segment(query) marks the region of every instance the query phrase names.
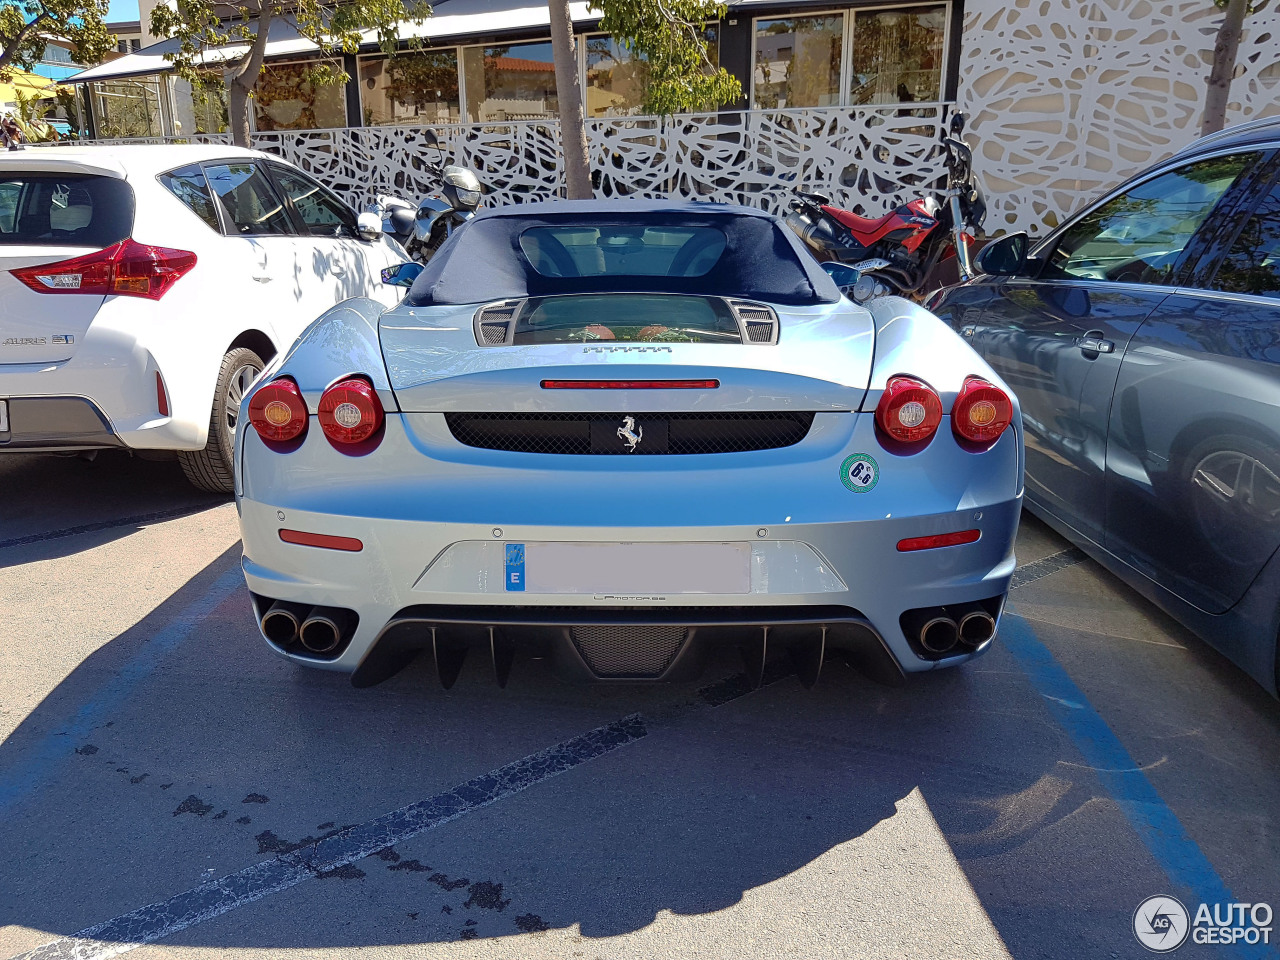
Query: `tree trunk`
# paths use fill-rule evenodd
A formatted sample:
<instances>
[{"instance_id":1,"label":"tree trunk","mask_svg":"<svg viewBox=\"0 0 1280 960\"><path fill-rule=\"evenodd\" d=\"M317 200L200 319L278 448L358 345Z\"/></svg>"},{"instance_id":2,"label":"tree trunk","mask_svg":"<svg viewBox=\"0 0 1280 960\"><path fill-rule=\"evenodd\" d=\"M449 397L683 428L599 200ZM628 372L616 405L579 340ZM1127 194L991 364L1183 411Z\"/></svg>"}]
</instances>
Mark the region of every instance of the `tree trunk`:
<instances>
[{"instance_id":1,"label":"tree trunk","mask_svg":"<svg viewBox=\"0 0 1280 960\"><path fill-rule=\"evenodd\" d=\"M1235 69L1237 53L1244 21L1248 7L1248 0L1227 0L1224 17L1216 38L1211 69L1207 82L1207 90L1202 120L1201 137L1219 131L1225 126L1226 112L1231 83Z\"/></svg>"},{"instance_id":2,"label":"tree trunk","mask_svg":"<svg viewBox=\"0 0 1280 960\"><path fill-rule=\"evenodd\" d=\"M568 0L549 0L553 54L555 68L567 199L590 199L593 195L590 179L588 150L578 66Z\"/></svg>"},{"instance_id":3,"label":"tree trunk","mask_svg":"<svg viewBox=\"0 0 1280 960\"><path fill-rule=\"evenodd\" d=\"M273 18L273 6L268 2L263 2L259 16L257 33L249 51L240 62L225 72L228 95L228 125L233 144L243 147L250 147L249 99L261 70L271 22Z\"/></svg>"}]
</instances>

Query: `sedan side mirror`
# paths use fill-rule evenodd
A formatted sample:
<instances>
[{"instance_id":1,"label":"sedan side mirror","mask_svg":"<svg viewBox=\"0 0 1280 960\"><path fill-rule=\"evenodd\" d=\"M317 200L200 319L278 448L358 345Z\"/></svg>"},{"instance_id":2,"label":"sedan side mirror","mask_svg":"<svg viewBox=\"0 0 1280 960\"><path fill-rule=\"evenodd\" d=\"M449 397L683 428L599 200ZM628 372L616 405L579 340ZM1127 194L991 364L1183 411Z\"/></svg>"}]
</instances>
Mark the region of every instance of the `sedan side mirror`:
<instances>
[{"instance_id":1,"label":"sedan side mirror","mask_svg":"<svg viewBox=\"0 0 1280 960\"><path fill-rule=\"evenodd\" d=\"M377 213L367 211L359 214L357 218L357 232L360 238L367 241L376 241L382 234L382 220Z\"/></svg>"},{"instance_id":2,"label":"sedan side mirror","mask_svg":"<svg viewBox=\"0 0 1280 960\"><path fill-rule=\"evenodd\" d=\"M1029 241L1026 232L1015 232L985 246L975 258L974 265L981 274L1012 277L1025 273Z\"/></svg>"},{"instance_id":3,"label":"sedan side mirror","mask_svg":"<svg viewBox=\"0 0 1280 960\"><path fill-rule=\"evenodd\" d=\"M383 284L401 287L410 287L416 278L424 269L422 264L410 261L401 263L382 269L381 274L381 280Z\"/></svg>"}]
</instances>

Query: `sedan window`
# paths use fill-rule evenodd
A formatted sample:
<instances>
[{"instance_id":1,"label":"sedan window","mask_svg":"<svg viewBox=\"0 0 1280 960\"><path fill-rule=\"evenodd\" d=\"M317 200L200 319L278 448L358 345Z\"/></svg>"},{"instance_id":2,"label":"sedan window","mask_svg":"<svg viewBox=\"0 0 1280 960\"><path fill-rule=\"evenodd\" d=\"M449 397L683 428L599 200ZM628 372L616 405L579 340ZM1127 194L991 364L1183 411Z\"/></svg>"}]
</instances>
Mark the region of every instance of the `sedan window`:
<instances>
[{"instance_id":1,"label":"sedan window","mask_svg":"<svg viewBox=\"0 0 1280 960\"><path fill-rule=\"evenodd\" d=\"M206 164L204 168L209 184L221 202L233 229L240 235L257 235L288 234L292 232L288 216L278 195L257 164L250 162L222 162Z\"/></svg>"},{"instance_id":2,"label":"sedan window","mask_svg":"<svg viewBox=\"0 0 1280 960\"><path fill-rule=\"evenodd\" d=\"M1241 230L1210 285L1212 289L1280 299L1280 179L1278 179Z\"/></svg>"},{"instance_id":3,"label":"sedan window","mask_svg":"<svg viewBox=\"0 0 1280 960\"><path fill-rule=\"evenodd\" d=\"M1088 213L1066 230L1049 259L1048 278L1077 278L1133 283L1160 284L1171 276L1185 248L1223 196L1246 169L1250 168L1257 155L1247 154L1203 160L1148 180Z\"/></svg>"}]
</instances>

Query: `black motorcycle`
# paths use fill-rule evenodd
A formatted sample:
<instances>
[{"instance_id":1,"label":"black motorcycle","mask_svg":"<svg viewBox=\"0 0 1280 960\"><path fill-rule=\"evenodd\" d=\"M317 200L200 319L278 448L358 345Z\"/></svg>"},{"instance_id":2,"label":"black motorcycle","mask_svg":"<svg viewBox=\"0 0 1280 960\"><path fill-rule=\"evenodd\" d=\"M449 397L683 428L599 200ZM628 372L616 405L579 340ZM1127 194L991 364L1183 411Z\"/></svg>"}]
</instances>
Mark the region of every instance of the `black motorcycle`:
<instances>
[{"instance_id":1,"label":"black motorcycle","mask_svg":"<svg viewBox=\"0 0 1280 960\"><path fill-rule=\"evenodd\" d=\"M434 134L430 130L424 132L424 140L438 151L439 162L423 160L423 164L441 180L438 190L425 197L415 206L403 199L392 195L379 195L368 208L382 218L384 232L400 243L413 261L426 264L458 225L472 218L481 205L481 199L485 189L475 172L463 166L444 163L444 155Z\"/></svg>"}]
</instances>

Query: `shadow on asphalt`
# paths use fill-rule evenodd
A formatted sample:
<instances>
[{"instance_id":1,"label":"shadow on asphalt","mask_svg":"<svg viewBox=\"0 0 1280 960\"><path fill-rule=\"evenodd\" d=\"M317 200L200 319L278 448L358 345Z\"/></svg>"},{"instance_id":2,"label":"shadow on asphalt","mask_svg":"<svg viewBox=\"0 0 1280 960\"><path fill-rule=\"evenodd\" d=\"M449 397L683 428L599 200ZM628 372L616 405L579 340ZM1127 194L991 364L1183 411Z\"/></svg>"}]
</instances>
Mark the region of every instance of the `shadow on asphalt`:
<instances>
[{"instance_id":1,"label":"shadow on asphalt","mask_svg":"<svg viewBox=\"0 0 1280 960\"><path fill-rule=\"evenodd\" d=\"M7 782L51 741L51 760L16 783L23 796L3 827L6 855L0 869L0 923L67 935L453 787L498 766L634 712L655 722L645 739L428 835L429 861L411 841L335 876L298 887L292 896L327 896L339 886L346 911L379 917L397 897L428 903L434 924L324 922L315 919L195 926L163 942L220 947L348 947L489 937L578 924L584 937L603 937L644 928L663 910L680 915L711 914L869 833L918 789L974 889L1015 955L1040 951L1038 938L1081 910L1107 916L1097 943L1075 942L1088 953L1114 946L1150 867L1135 839L1099 798L1095 782L1007 657L998 651L970 668L917 677L903 689L883 689L845 668L829 669L813 692L789 677L739 699L663 720L677 704L697 703L698 684L664 687L561 686L537 661L518 660L509 689L497 690L481 664L469 663L455 689L443 693L422 658L379 688L357 691L341 676L297 668L271 656L255 633L243 585L238 585L152 670L136 677L134 664L154 637L238 564L237 545L142 621L85 659L0 746L0 780ZM711 665L704 684L741 668L729 658ZM87 715L92 727L75 739L58 735ZM104 695L130 675L135 682L124 698Z\"/></svg>"},{"instance_id":2,"label":"shadow on asphalt","mask_svg":"<svg viewBox=\"0 0 1280 960\"><path fill-rule=\"evenodd\" d=\"M237 544L136 625L85 658L0 746L0 787L17 791L19 803L0 815L0 922L62 937L357 825L631 713L645 716L650 735L548 782L277 897L271 908L253 907L176 933L163 944L215 949L345 947L433 943L577 926L587 939L643 930L662 913L707 917L875 832L918 792L937 826L917 841L957 864L938 868L968 884L1014 957L1141 956L1129 928L1133 907L1168 882L1003 647L965 668L916 676L902 689L886 689L837 664L808 692L791 676L720 706L699 705L699 688L741 669L730 656L711 663L702 683L664 687L561 686L539 662L518 658L509 688L496 689L483 662L469 661L456 688L441 692L429 660L421 659L380 687L357 691L340 675L298 668L271 655L256 634L238 568ZM869 843L837 871L886 897L847 907L870 924L917 883L921 911L947 910L927 875L904 874L892 849ZM1192 657L1185 670L1246 728L1275 729L1280 708L1226 662L1183 633ZM1109 719L1156 714L1124 682L1148 668L1125 649L1107 662L1082 645L1074 670L1100 692L1096 704ZM1138 732L1124 735L1139 764L1207 763L1200 734L1176 708L1152 728L1152 761ZM1275 787L1245 783L1226 756L1216 777L1237 810L1266 809ZM137 667L180 615L203 603L208 609L148 670ZM58 495L68 505L95 485L62 479ZM1262 848L1276 839L1261 813L1255 826ZM1075 638L1045 638L1068 658ZM160 463L122 469L137 481ZM85 548L91 537L68 538L67 553ZM903 863L919 855L914 842L900 848Z\"/></svg>"},{"instance_id":3,"label":"shadow on asphalt","mask_svg":"<svg viewBox=\"0 0 1280 960\"><path fill-rule=\"evenodd\" d=\"M177 461L146 461L119 451L104 451L91 461L79 457L15 454L0 455L0 490L4 490L4 508L0 516L0 568L75 554L130 535L143 524L198 511L227 502L229 497L201 492L187 482Z\"/></svg>"}]
</instances>

